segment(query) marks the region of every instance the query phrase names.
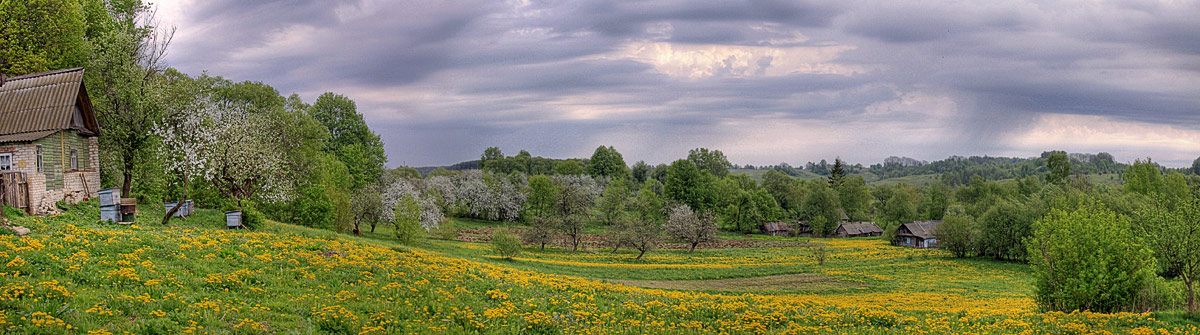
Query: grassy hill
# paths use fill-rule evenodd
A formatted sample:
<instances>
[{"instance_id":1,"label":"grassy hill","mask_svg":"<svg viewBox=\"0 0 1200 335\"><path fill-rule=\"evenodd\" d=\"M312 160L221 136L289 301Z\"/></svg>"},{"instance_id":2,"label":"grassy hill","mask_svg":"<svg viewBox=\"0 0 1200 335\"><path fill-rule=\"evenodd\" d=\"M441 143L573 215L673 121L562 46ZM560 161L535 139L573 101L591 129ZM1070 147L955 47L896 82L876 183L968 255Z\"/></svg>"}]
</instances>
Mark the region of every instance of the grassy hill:
<instances>
[{"instance_id":1,"label":"grassy hill","mask_svg":"<svg viewBox=\"0 0 1200 335\"><path fill-rule=\"evenodd\" d=\"M347 334L550 334L865 333L1119 333L1150 334L1160 329L1174 333L1197 333L1200 327L1162 315L1138 314L1042 313L1033 311L1028 275L1020 265L948 258L942 252L891 247L873 239L819 240L787 247L707 249L691 254L673 250L657 252L638 262L629 253L540 251L531 248L514 262L490 257L488 244L431 240L414 247L399 246L386 239L386 229L364 238L270 222L256 230L224 230L220 213L207 210L164 227L154 223L154 209L141 214L137 225L125 226L99 222L95 205L83 205L61 216L12 218L13 222L35 231L26 238L0 234L0 329L21 334L106 334L126 332L141 334L307 334L324 333ZM813 263L807 246L826 244L834 253L824 266ZM782 290L756 293L733 290L764 282L782 286ZM782 239L757 237L744 240L775 242ZM462 227L487 228L485 224L465 222Z\"/></svg>"}]
</instances>

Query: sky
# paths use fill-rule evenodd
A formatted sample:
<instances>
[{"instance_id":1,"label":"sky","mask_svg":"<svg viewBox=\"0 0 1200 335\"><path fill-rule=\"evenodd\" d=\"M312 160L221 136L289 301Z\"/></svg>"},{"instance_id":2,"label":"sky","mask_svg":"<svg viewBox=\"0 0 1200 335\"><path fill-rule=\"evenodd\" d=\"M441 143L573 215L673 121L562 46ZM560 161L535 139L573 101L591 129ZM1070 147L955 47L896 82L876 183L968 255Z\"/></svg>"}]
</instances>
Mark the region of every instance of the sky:
<instances>
[{"instance_id":1,"label":"sky","mask_svg":"<svg viewBox=\"0 0 1200 335\"><path fill-rule=\"evenodd\" d=\"M160 25L176 27L167 63L187 73L220 75L232 80L261 81L310 102L325 91L353 98L369 126L383 138L390 166L446 165L478 158L486 147L497 146L510 156L523 149L544 158L589 157L598 145L614 146L628 162L666 163L686 156L690 148L720 149L733 163L759 165L841 159L868 165L894 155L933 161L955 155L1034 157L1045 151L1108 152L1124 163L1147 157L1170 167L1189 166L1200 154L1200 1L736 1L732 0L572 1L181 0L156 4Z\"/></svg>"}]
</instances>

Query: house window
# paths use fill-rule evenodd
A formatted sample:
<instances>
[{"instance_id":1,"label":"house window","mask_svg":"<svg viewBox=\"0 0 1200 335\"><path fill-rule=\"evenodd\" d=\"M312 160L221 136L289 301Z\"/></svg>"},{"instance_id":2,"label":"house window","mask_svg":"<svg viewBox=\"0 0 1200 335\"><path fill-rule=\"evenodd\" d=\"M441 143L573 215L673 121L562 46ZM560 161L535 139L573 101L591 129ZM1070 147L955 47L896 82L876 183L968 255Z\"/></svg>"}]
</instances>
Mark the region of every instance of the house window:
<instances>
[{"instance_id":1,"label":"house window","mask_svg":"<svg viewBox=\"0 0 1200 335\"><path fill-rule=\"evenodd\" d=\"M70 169L73 170L77 170L78 168L78 159L77 150L73 149L70 152Z\"/></svg>"},{"instance_id":2,"label":"house window","mask_svg":"<svg viewBox=\"0 0 1200 335\"><path fill-rule=\"evenodd\" d=\"M43 156L43 150L40 144L36 146L36 171L39 173L44 173Z\"/></svg>"},{"instance_id":3,"label":"house window","mask_svg":"<svg viewBox=\"0 0 1200 335\"><path fill-rule=\"evenodd\" d=\"M12 170L12 153L0 153L0 171L8 171Z\"/></svg>"}]
</instances>

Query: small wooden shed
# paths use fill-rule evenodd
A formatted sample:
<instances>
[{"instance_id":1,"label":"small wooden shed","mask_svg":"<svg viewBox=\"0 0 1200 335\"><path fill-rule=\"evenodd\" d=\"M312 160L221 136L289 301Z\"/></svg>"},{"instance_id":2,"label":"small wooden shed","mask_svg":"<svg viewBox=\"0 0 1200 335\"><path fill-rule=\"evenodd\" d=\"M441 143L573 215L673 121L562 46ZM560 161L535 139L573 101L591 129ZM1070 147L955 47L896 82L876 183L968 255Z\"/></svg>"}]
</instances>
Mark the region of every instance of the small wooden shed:
<instances>
[{"instance_id":1,"label":"small wooden shed","mask_svg":"<svg viewBox=\"0 0 1200 335\"><path fill-rule=\"evenodd\" d=\"M761 232L764 234L776 236L791 236L791 230L786 222L764 222L761 228Z\"/></svg>"},{"instance_id":2,"label":"small wooden shed","mask_svg":"<svg viewBox=\"0 0 1200 335\"><path fill-rule=\"evenodd\" d=\"M869 237L882 235L883 230L879 226L872 222L847 222L839 225L835 232L835 235L841 237Z\"/></svg>"}]
</instances>

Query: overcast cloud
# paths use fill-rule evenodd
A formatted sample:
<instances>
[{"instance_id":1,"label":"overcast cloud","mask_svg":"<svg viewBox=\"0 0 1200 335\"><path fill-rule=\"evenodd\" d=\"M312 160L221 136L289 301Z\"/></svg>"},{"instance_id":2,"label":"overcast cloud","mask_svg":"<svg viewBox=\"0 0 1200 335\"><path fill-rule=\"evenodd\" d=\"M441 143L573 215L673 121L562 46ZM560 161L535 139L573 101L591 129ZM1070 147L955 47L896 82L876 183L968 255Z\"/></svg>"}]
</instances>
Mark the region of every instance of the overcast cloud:
<instances>
[{"instance_id":1,"label":"overcast cloud","mask_svg":"<svg viewBox=\"0 0 1200 335\"><path fill-rule=\"evenodd\" d=\"M836 157L869 165L892 155L934 160L952 155L1035 156L1046 150L1113 153L1121 162L1148 156L1169 166L1186 166L1200 154L1200 1L945 2L811 1L495 1L233 1L189 0L159 4L159 19L178 28L167 62L193 75L205 70L231 79L263 81L286 93L299 93L308 103L327 90L352 97L372 128L384 138L390 165L444 165L477 158L486 146L499 146L510 156L522 148L546 157L587 157L598 145L614 145L629 161L670 162L696 147L721 149L737 164L798 164Z\"/></svg>"}]
</instances>

